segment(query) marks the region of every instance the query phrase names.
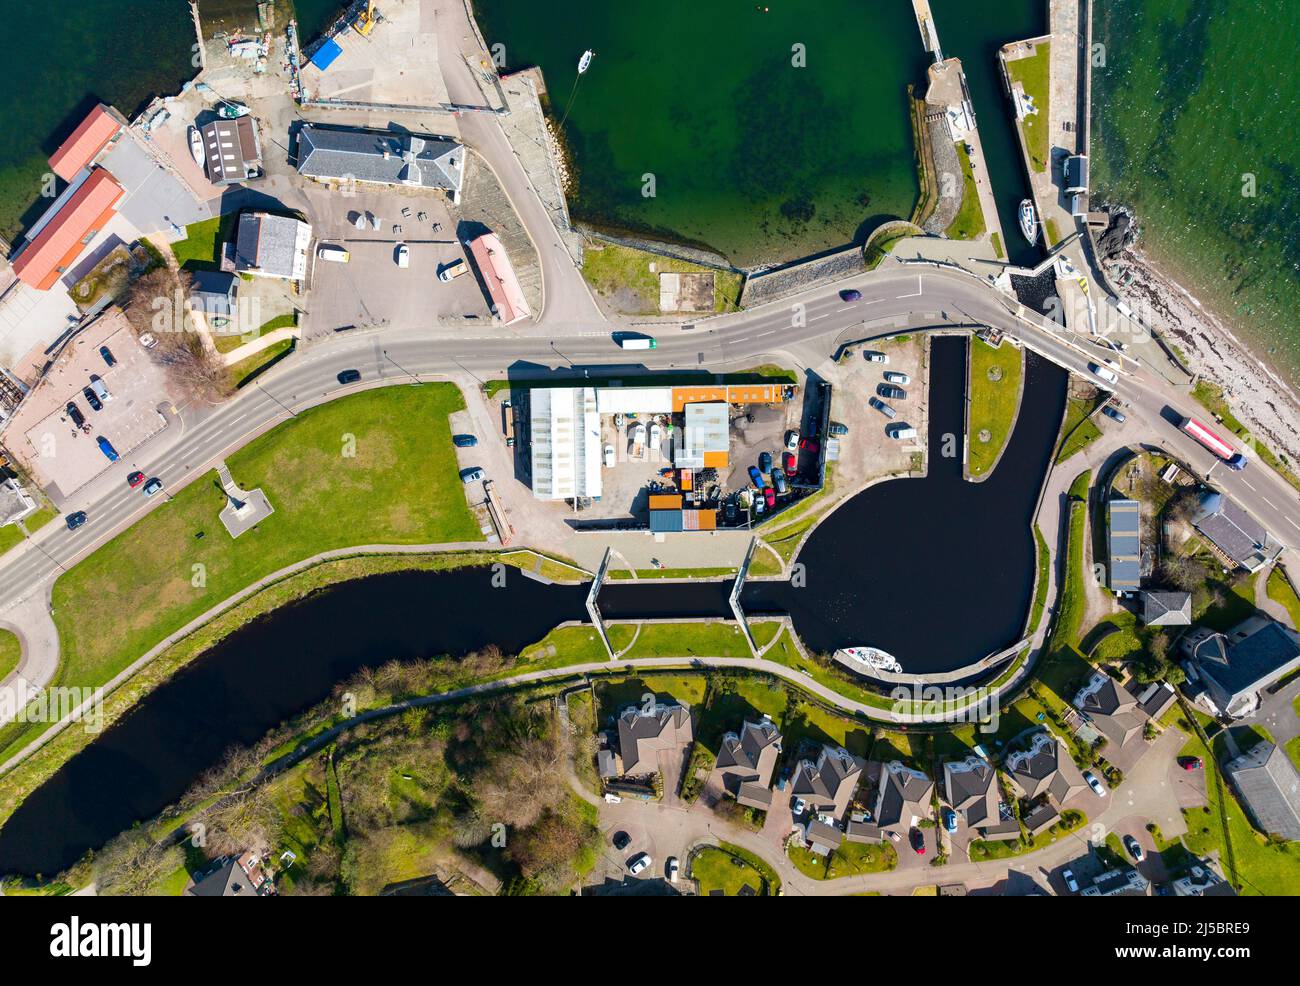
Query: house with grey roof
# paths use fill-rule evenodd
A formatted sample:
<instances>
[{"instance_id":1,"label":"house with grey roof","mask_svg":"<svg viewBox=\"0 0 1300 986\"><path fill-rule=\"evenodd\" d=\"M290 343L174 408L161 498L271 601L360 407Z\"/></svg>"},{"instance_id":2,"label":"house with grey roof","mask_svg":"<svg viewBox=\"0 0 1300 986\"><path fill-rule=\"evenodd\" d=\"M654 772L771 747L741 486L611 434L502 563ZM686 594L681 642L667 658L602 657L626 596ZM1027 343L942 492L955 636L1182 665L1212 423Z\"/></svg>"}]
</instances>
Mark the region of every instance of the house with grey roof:
<instances>
[{"instance_id":1,"label":"house with grey roof","mask_svg":"<svg viewBox=\"0 0 1300 986\"><path fill-rule=\"evenodd\" d=\"M690 710L681 704L656 702L648 707L629 707L618 717L617 728L623 777L646 777L659 771L659 753L664 752L683 751L693 738Z\"/></svg>"},{"instance_id":2,"label":"house with grey roof","mask_svg":"<svg viewBox=\"0 0 1300 986\"><path fill-rule=\"evenodd\" d=\"M772 774L781 750L781 734L769 717L764 716L759 722L746 720L739 732L727 732L722 738L712 780L742 805L766 811L771 805L772 793L770 789Z\"/></svg>"},{"instance_id":3,"label":"house with grey roof","mask_svg":"<svg viewBox=\"0 0 1300 986\"><path fill-rule=\"evenodd\" d=\"M934 783L922 771L908 767L899 760L882 763L879 773L873 810L875 824L882 831L904 833L916 825L919 820L930 817Z\"/></svg>"},{"instance_id":4,"label":"house with grey roof","mask_svg":"<svg viewBox=\"0 0 1300 986\"><path fill-rule=\"evenodd\" d=\"M201 127L200 134L205 153L205 164L209 180L218 186L239 183L262 176L262 155L256 121L253 116L247 115L236 119L217 119Z\"/></svg>"},{"instance_id":5,"label":"house with grey roof","mask_svg":"<svg viewBox=\"0 0 1300 986\"><path fill-rule=\"evenodd\" d=\"M1255 825L1261 832L1277 835L1288 841L1300 841L1300 778L1283 749L1268 741L1262 741L1249 752L1238 757L1227 764L1225 770L1250 814Z\"/></svg>"},{"instance_id":6,"label":"house with grey roof","mask_svg":"<svg viewBox=\"0 0 1300 986\"><path fill-rule=\"evenodd\" d=\"M1074 707L1105 736L1109 742L1119 747L1142 735L1144 727L1148 719L1139 706L1136 698L1122 685L1105 672L1095 671L1089 680L1076 694L1073 700Z\"/></svg>"},{"instance_id":7,"label":"house with grey roof","mask_svg":"<svg viewBox=\"0 0 1300 986\"><path fill-rule=\"evenodd\" d=\"M1226 633L1219 633L1199 626L1186 634L1180 642L1180 649L1185 657L1190 676L1203 686L1195 700L1214 715L1241 718L1253 714L1259 707L1260 691L1300 667L1300 636L1277 621L1258 615L1249 618Z\"/></svg>"},{"instance_id":8,"label":"house with grey roof","mask_svg":"<svg viewBox=\"0 0 1300 986\"><path fill-rule=\"evenodd\" d=\"M1045 729L1039 729L1018 749L1006 756L1003 765L1013 783L1026 799L1045 797L1060 806L1087 789L1087 785L1074 761L1062 742Z\"/></svg>"},{"instance_id":9,"label":"house with grey roof","mask_svg":"<svg viewBox=\"0 0 1300 986\"><path fill-rule=\"evenodd\" d=\"M301 282L306 277L307 255L312 235L311 225L294 217L258 212L246 212L239 215L231 267L227 268L223 260L223 268L242 274Z\"/></svg>"},{"instance_id":10,"label":"house with grey roof","mask_svg":"<svg viewBox=\"0 0 1300 986\"><path fill-rule=\"evenodd\" d=\"M1242 508L1219 491L1207 490L1203 495L1197 508L1192 514L1192 524L1211 544L1218 554L1230 563L1254 574L1275 558L1283 548L1267 530Z\"/></svg>"},{"instance_id":11,"label":"house with grey roof","mask_svg":"<svg viewBox=\"0 0 1300 986\"><path fill-rule=\"evenodd\" d=\"M1004 811L995 769L984 759L973 754L963 760L945 762L944 767L945 796L949 805L962 816L967 826L977 832L980 838L1003 841L1018 838L1020 833L1019 825L1009 811Z\"/></svg>"},{"instance_id":12,"label":"house with grey roof","mask_svg":"<svg viewBox=\"0 0 1300 986\"><path fill-rule=\"evenodd\" d=\"M815 761L808 759L800 760L795 770L791 788L793 796L802 800L816 813L824 813L837 820L842 818L853 798L865 763L841 747L823 745Z\"/></svg>"},{"instance_id":13,"label":"house with grey roof","mask_svg":"<svg viewBox=\"0 0 1300 986\"><path fill-rule=\"evenodd\" d=\"M256 855L250 851L237 855L226 856L215 861L211 867L196 876L192 885L185 890L185 896L249 896L268 895L274 892L273 886L268 880Z\"/></svg>"},{"instance_id":14,"label":"house with grey roof","mask_svg":"<svg viewBox=\"0 0 1300 986\"><path fill-rule=\"evenodd\" d=\"M805 824L803 830L805 844L811 851L820 855L828 855L841 845L844 835L829 815L812 815Z\"/></svg>"},{"instance_id":15,"label":"house with grey roof","mask_svg":"<svg viewBox=\"0 0 1300 986\"><path fill-rule=\"evenodd\" d=\"M202 270L193 272L190 276L189 298L192 309L202 312L208 317L232 318L235 312L237 292L239 280L233 273L227 271Z\"/></svg>"},{"instance_id":16,"label":"house with grey roof","mask_svg":"<svg viewBox=\"0 0 1300 986\"><path fill-rule=\"evenodd\" d=\"M1115 592L1128 591L1139 587L1141 574L1140 505L1138 501L1116 498L1107 503L1109 565L1108 570L1108 587Z\"/></svg>"},{"instance_id":17,"label":"house with grey roof","mask_svg":"<svg viewBox=\"0 0 1300 986\"><path fill-rule=\"evenodd\" d=\"M1142 621L1147 626L1189 626L1192 621L1192 594L1188 592L1164 591L1144 591L1142 595Z\"/></svg>"},{"instance_id":18,"label":"house with grey roof","mask_svg":"<svg viewBox=\"0 0 1300 986\"><path fill-rule=\"evenodd\" d=\"M1230 883L1225 880L1218 866L1217 860L1206 859L1190 867L1187 871L1172 882L1174 896L1236 896L1236 892Z\"/></svg>"},{"instance_id":19,"label":"house with grey roof","mask_svg":"<svg viewBox=\"0 0 1300 986\"><path fill-rule=\"evenodd\" d=\"M453 202L458 202L463 182L466 152L463 145L448 137L350 128L323 127L304 123L298 133L297 167L300 175L327 183L367 183L442 191Z\"/></svg>"},{"instance_id":20,"label":"house with grey roof","mask_svg":"<svg viewBox=\"0 0 1300 986\"><path fill-rule=\"evenodd\" d=\"M1081 896L1101 897L1122 896L1150 896L1150 881L1135 869L1131 868L1111 869L1093 878L1092 883L1081 891Z\"/></svg>"}]
</instances>

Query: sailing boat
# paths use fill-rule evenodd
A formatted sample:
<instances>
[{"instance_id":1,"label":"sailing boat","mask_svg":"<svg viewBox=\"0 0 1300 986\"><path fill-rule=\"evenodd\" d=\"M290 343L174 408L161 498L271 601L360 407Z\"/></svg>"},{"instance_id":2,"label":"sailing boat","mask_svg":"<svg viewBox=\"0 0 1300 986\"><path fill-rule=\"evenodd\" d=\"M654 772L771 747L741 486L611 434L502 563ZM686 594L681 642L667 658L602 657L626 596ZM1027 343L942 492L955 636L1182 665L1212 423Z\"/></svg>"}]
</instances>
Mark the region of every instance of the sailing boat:
<instances>
[{"instance_id":1,"label":"sailing boat","mask_svg":"<svg viewBox=\"0 0 1300 986\"><path fill-rule=\"evenodd\" d=\"M588 69L595 54L594 50L588 49L583 52L579 61L577 70L579 75L584 74Z\"/></svg>"},{"instance_id":2,"label":"sailing boat","mask_svg":"<svg viewBox=\"0 0 1300 986\"><path fill-rule=\"evenodd\" d=\"M1038 236L1038 222L1032 200L1026 199L1021 202L1019 209L1019 219L1022 232L1031 245L1037 242Z\"/></svg>"},{"instance_id":3,"label":"sailing boat","mask_svg":"<svg viewBox=\"0 0 1300 986\"><path fill-rule=\"evenodd\" d=\"M205 150L202 137L199 130L195 127L191 126L189 129L189 142L191 154L196 164L201 170L204 166L205 160Z\"/></svg>"}]
</instances>

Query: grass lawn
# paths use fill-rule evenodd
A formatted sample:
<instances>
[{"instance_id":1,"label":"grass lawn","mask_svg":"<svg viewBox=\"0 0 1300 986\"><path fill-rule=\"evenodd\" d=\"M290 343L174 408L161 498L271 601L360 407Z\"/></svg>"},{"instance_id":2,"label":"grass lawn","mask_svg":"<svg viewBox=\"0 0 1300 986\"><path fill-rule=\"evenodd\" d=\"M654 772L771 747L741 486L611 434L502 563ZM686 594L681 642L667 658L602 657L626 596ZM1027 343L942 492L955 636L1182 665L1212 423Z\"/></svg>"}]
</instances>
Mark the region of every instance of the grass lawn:
<instances>
[{"instance_id":1,"label":"grass lawn","mask_svg":"<svg viewBox=\"0 0 1300 986\"><path fill-rule=\"evenodd\" d=\"M997 232L993 232L991 239L992 245L997 259L1003 259L1006 255L1002 244L1001 235Z\"/></svg>"},{"instance_id":2,"label":"grass lawn","mask_svg":"<svg viewBox=\"0 0 1300 986\"><path fill-rule=\"evenodd\" d=\"M170 633L261 577L322 551L370 543L416 544L481 540L481 532L466 505L458 478L447 415L464 407L460 392L450 383L385 388L354 395L308 410L250 443L226 460L235 479L246 488L263 487L276 512L237 540L230 539L217 516L225 501L213 474L200 478L59 578L54 587L54 616L63 646L59 685L102 684Z\"/></svg>"},{"instance_id":3,"label":"grass lawn","mask_svg":"<svg viewBox=\"0 0 1300 986\"><path fill-rule=\"evenodd\" d=\"M625 678L609 678L597 681L595 686L598 702L598 724L603 724L630 706L642 707L645 703L645 696L653 693L660 702L675 701L692 707L703 703L707 682L705 675L662 672L637 675Z\"/></svg>"},{"instance_id":4,"label":"grass lawn","mask_svg":"<svg viewBox=\"0 0 1300 986\"><path fill-rule=\"evenodd\" d=\"M222 245L233 231L236 214L231 213L223 217L216 217L186 226L186 238L171 245L172 251L180 267L186 270L219 270Z\"/></svg>"},{"instance_id":5,"label":"grass lawn","mask_svg":"<svg viewBox=\"0 0 1300 986\"><path fill-rule=\"evenodd\" d=\"M643 624L630 650L620 656L624 658L675 657L749 657L750 652L743 630L733 622L693 623Z\"/></svg>"},{"instance_id":6,"label":"grass lawn","mask_svg":"<svg viewBox=\"0 0 1300 986\"><path fill-rule=\"evenodd\" d=\"M1279 568L1275 566L1270 572L1266 585L1266 591L1269 598L1283 606L1287 610L1292 628L1300 628L1300 599L1288 581Z\"/></svg>"},{"instance_id":7,"label":"grass lawn","mask_svg":"<svg viewBox=\"0 0 1300 986\"><path fill-rule=\"evenodd\" d=\"M1036 48L1035 54L1030 57L1006 61L1006 68L1011 81L1021 83L1027 96L1033 101L1038 113L1024 118L1020 123L1032 165L1036 172L1046 172L1049 159L1049 96L1050 44L1041 42Z\"/></svg>"},{"instance_id":8,"label":"grass lawn","mask_svg":"<svg viewBox=\"0 0 1300 986\"><path fill-rule=\"evenodd\" d=\"M737 311L743 279L741 274L715 270L688 262L623 246L599 242L588 244L584 254L583 276L598 294L614 307L625 314L659 315L659 272L710 273L714 274L715 312Z\"/></svg>"},{"instance_id":9,"label":"grass lawn","mask_svg":"<svg viewBox=\"0 0 1300 986\"><path fill-rule=\"evenodd\" d=\"M897 867L897 855L891 843L884 843L877 845L844 841L836 850L826 857L792 844L788 849L788 855L791 861L804 875L817 880L834 879L856 875L891 871Z\"/></svg>"},{"instance_id":10,"label":"grass lawn","mask_svg":"<svg viewBox=\"0 0 1300 986\"><path fill-rule=\"evenodd\" d=\"M535 662L549 664L554 659L563 658L563 664L578 664L608 661L608 655L596 629L590 625L560 627L553 629L541 641L524 649L520 654L521 661L526 662L530 668L519 670L532 670Z\"/></svg>"},{"instance_id":11,"label":"grass lawn","mask_svg":"<svg viewBox=\"0 0 1300 986\"><path fill-rule=\"evenodd\" d=\"M25 519L23 523L29 534L34 534L59 515L59 510L47 505L42 507Z\"/></svg>"},{"instance_id":12,"label":"grass lawn","mask_svg":"<svg viewBox=\"0 0 1300 986\"><path fill-rule=\"evenodd\" d=\"M13 548L24 540L24 535L22 529L15 524L10 524L0 528L0 555Z\"/></svg>"},{"instance_id":13,"label":"grass lawn","mask_svg":"<svg viewBox=\"0 0 1300 986\"><path fill-rule=\"evenodd\" d=\"M1066 461L1102 435L1100 430L1090 416L1096 405L1096 399L1085 399L1071 398L1067 402L1065 417L1062 428L1062 440L1055 460L1058 464Z\"/></svg>"},{"instance_id":14,"label":"grass lawn","mask_svg":"<svg viewBox=\"0 0 1300 986\"><path fill-rule=\"evenodd\" d=\"M261 371L293 349L296 343L295 339L283 339L226 368L231 387L237 389L252 381Z\"/></svg>"},{"instance_id":15,"label":"grass lawn","mask_svg":"<svg viewBox=\"0 0 1300 986\"><path fill-rule=\"evenodd\" d=\"M1051 558L1048 545L1039 527L1035 524L1033 529L1036 543L1037 569L1037 579L1034 599L1032 605L1028 631L1031 635L1038 629L1047 601L1049 570Z\"/></svg>"},{"instance_id":16,"label":"grass lawn","mask_svg":"<svg viewBox=\"0 0 1300 986\"><path fill-rule=\"evenodd\" d=\"M762 896L772 895L779 883L774 871L751 853L742 851L738 853L724 843L724 848L708 846L700 850L692 859L690 876L698 882L701 895L710 895L719 891L726 896L737 896L747 884L755 894Z\"/></svg>"},{"instance_id":17,"label":"grass lawn","mask_svg":"<svg viewBox=\"0 0 1300 986\"><path fill-rule=\"evenodd\" d=\"M969 469L972 476L983 475L992 468L1010 435L1019 405L1023 374L1023 352L1008 343L995 348L974 337L970 342ZM986 442L982 436L986 431L989 435Z\"/></svg>"},{"instance_id":18,"label":"grass lawn","mask_svg":"<svg viewBox=\"0 0 1300 986\"><path fill-rule=\"evenodd\" d=\"M0 682L16 668L21 657L21 648L18 638L10 631L0 628Z\"/></svg>"},{"instance_id":19,"label":"grass lawn","mask_svg":"<svg viewBox=\"0 0 1300 986\"><path fill-rule=\"evenodd\" d=\"M945 231L945 235L952 239L968 240L976 238L985 232L986 225L970 160L963 144L959 143L957 149L963 175L963 192L961 206L957 214Z\"/></svg>"}]
</instances>

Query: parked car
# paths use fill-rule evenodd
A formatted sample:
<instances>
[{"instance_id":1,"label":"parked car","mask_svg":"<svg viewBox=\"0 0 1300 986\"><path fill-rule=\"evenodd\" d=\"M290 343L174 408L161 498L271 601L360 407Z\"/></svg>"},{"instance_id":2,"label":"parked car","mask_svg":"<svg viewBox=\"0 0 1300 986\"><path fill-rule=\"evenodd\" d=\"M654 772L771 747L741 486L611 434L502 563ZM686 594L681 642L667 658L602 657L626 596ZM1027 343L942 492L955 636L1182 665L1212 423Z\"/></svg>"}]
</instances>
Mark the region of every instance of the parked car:
<instances>
[{"instance_id":1,"label":"parked car","mask_svg":"<svg viewBox=\"0 0 1300 986\"><path fill-rule=\"evenodd\" d=\"M1067 868L1062 871L1061 876L1063 881L1070 892L1077 893L1079 890L1079 885L1071 869Z\"/></svg>"},{"instance_id":2,"label":"parked car","mask_svg":"<svg viewBox=\"0 0 1300 986\"><path fill-rule=\"evenodd\" d=\"M338 245L323 245L318 248L317 255L321 260L339 263L348 263L350 260L350 252Z\"/></svg>"},{"instance_id":3,"label":"parked car","mask_svg":"<svg viewBox=\"0 0 1300 986\"><path fill-rule=\"evenodd\" d=\"M1112 385L1118 383L1118 375L1112 370L1091 362L1088 365L1088 370L1101 380Z\"/></svg>"},{"instance_id":4,"label":"parked car","mask_svg":"<svg viewBox=\"0 0 1300 986\"><path fill-rule=\"evenodd\" d=\"M357 382L361 379L360 371L356 369L347 369L340 372L337 376L338 381L341 385L345 385Z\"/></svg>"},{"instance_id":5,"label":"parked car","mask_svg":"<svg viewBox=\"0 0 1300 986\"><path fill-rule=\"evenodd\" d=\"M727 499L723 505L723 511L724 523L729 524L735 523L738 515L738 509L736 499L733 497Z\"/></svg>"},{"instance_id":6,"label":"parked car","mask_svg":"<svg viewBox=\"0 0 1300 986\"><path fill-rule=\"evenodd\" d=\"M909 841L912 848L917 855L924 855L926 850L923 832L918 828L914 827L909 832Z\"/></svg>"},{"instance_id":7,"label":"parked car","mask_svg":"<svg viewBox=\"0 0 1300 986\"><path fill-rule=\"evenodd\" d=\"M917 432L915 428L905 423L890 424L886 426L885 430L887 437L896 440L908 440L917 438Z\"/></svg>"},{"instance_id":8,"label":"parked car","mask_svg":"<svg viewBox=\"0 0 1300 986\"><path fill-rule=\"evenodd\" d=\"M797 471L797 457L794 452L786 451L782 457L784 471L789 475L794 475Z\"/></svg>"},{"instance_id":9,"label":"parked car","mask_svg":"<svg viewBox=\"0 0 1300 986\"><path fill-rule=\"evenodd\" d=\"M460 475L464 484L468 485L474 482L481 481L486 477L483 468L473 467L461 471Z\"/></svg>"},{"instance_id":10,"label":"parked car","mask_svg":"<svg viewBox=\"0 0 1300 986\"><path fill-rule=\"evenodd\" d=\"M1202 769L1203 763L1200 757L1194 756L1182 756L1177 759L1179 766L1188 771Z\"/></svg>"},{"instance_id":11,"label":"parked car","mask_svg":"<svg viewBox=\"0 0 1300 986\"><path fill-rule=\"evenodd\" d=\"M85 524L87 519L87 514L83 511L77 511L66 516L65 521L68 531L74 531Z\"/></svg>"},{"instance_id":12,"label":"parked car","mask_svg":"<svg viewBox=\"0 0 1300 986\"><path fill-rule=\"evenodd\" d=\"M896 400L905 400L907 396L906 392L902 388L888 384L881 383L877 388L877 393L881 398Z\"/></svg>"},{"instance_id":13,"label":"parked car","mask_svg":"<svg viewBox=\"0 0 1300 986\"><path fill-rule=\"evenodd\" d=\"M942 813L945 830L950 833L956 833L958 825L956 812L951 808L944 808Z\"/></svg>"},{"instance_id":14,"label":"parked car","mask_svg":"<svg viewBox=\"0 0 1300 986\"><path fill-rule=\"evenodd\" d=\"M1099 779L1090 770L1083 770L1082 776L1096 795L1101 796L1105 796L1107 792Z\"/></svg>"},{"instance_id":15,"label":"parked car","mask_svg":"<svg viewBox=\"0 0 1300 986\"><path fill-rule=\"evenodd\" d=\"M842 423L836 422L831 422L828 426L828 435L834 437L847 435L849 432L848 426Z\"/></svg>"},{"instance_id":16,"label":"parked car","mask_svg":"<svg viewBox=\"0 0 1300 986\"><path fill-rule=\"evenodd\" d=\"M468 268L463 259L457 259L446 265L438 272L438 279L444 283L449 282L458 277L468 272Z\"/></svg>"},{"instance_id":17,"label":"parked car","mask_svg":"<svg viewBox=\"0 0 1300 986\"><path fill-rule=\"evenodd\" d=\"M881 364L889 364L889 359L888 355L882 352L869 350L863 350L864 359L870 362Z\"/></svg>"},{"instance_id":18,"label":"parked car","mask_svg":"<svg viewBox=\"0 0 1300 986\"><path fill-rule=\"evenodd\" d=\"M792 806L792 814L796 818L804 814L807 808L806 802L801 798L796 798Z\"/></svg>"},{"instance_id":19,"label":"parked car","mask_svg":"<svg viewBox=\"0 0 1300 986\"><path fill-rule=\"evenodd\" d=\"M889 405L875 397L871 397L867 402L869 406L883 414L888 418L892 419L896 417L897 412Z\"/></svg>"},{"instance_id":20,"label":"parked car","mask_svg":"<svg viewBox=\"0 0 1300 986\"><path fill-rule=\"evenodd\" d=\"M477 446L477 439L474 435L466 434L453 435L453 445L459 448L471 448Z\"/></svg>"},{"instance_id":21,"label":"parked car","mask_svg":"<svg viewBox=\"0 0 1300 986\"><path fill-rule=\"evenodd\" d=\"M83 388L82 394L88 405L95 411L99 411L103 409L103 405L99 398L89 386Z\"/></svg>"},{"instance_id":22,"label":"parked car","mask_svg":"<svg viewBox=\"0 0 1300 986\"><path fill-rule=\"evenodd\" d=\"M1123 840L1124 846L1126 850L1135 862L1142 862L1145 857L1144 849L1134 836L1130 835L1126 835Z\"/></svg>"},{"instance_id":23,"label":"parked car","mask_svg":"<svg viewBox=\"0 0 1300 986\"><path fill-rule=\"evenodd\" d=\"M904 372L892 371L885 371L882 376L886 382L902 386L906 386L910 384L910 376Z\"/></svg>"},{"instance_id":24,"label":"parked car","mask_svg":"<svg viewBox=\"0 0 1300 986\"><path fill-rule=\"evenodd\" d=\"M763 494L766 505L769 509L774 508L776 503L776 498L774 489L770 486L768 486L763 488Z\"/></svg>"},{"instance_id":25,"label":"parked car","mask_svg":"<svg viewBox=\"0 0 1300 986\"><path fill-rule=\"evenodd\" d=\"M818 453L820 448L819 442L809 438L805 438L800 441L799 446L801 450L813 454Z\"/></svg>"},{"instance_id":26,"label":"parked car","mask_svg":"<svg viewBox=\"0 0 1300 986\"><path fill-rule=\"evenodd\" d=\"M679 874L679 865L676 857L669 857L667 861L665 870L667 878L670 882L677 882Z\"/></svg>"},{"instance_id":27,"label":"parked car","mask_svg":"<svg viewBox=\"0 0 1300 986\"><path fill-rule=\"evenodd\" d=\"M648 853L642 852L628 860L628 870L630 874L634 876L639 874L651 866L653 861Z\"/></svg>"},{"instance_id":28,"label":"parked car","mask_svg":"<svg viewBox=\"0 0 1300 986\"><path fill-rule=\"evenodd\" d=\"M108 403L113 399L111 394L101 378L93 373L90 377L90 387L102 403Z\"/></svg>"},{"instance_id":29,"label":"parked car","mask_svg":"<svg viewBox=\"0 0 1300 986\"><path fill-rule=\"evenodd\" d=\"M133 471L128 475L127 479L129 487L133 489L141 485L145 480L145 474L141 471Z\"/></svg>"},{"instance_id":30,"label":"parked car","mask_svg":"<svg viewBox=\"0 0 1300 986\"><path fill-rule=\"evenodd\" d=\"M759 469L753 465L748 468L748 474L752 484L761 489L763 485L762 475Z\"/></svg>"},{"instance_id":31,"label":"parked car","mask_svg":"<svg viewBox=\"0 0 1300 986\"><path fill-rule=\"evenodd\" d=\"M847 302L855 302L861 300L862 295L857 289L844 289L839 292L840 299Z\"/></svg>"},{"instance_id":32,"label":"parked car","mask_svg":"<svg viewBox=\"0 0 1300 986\"><path fill-rule=\"evenodd\" d=\"M758 467L761 473L770 473L772 466L772 457L770 452L765 451L759 454L758 463Z\"/></svg>"},{"instance_id":33,"label":"parked car","mask_svg":"<svg viewBox=\"0 0 1300 986\"><path fill-rule=\"evenodd\" d=\"M614 468L616 461L615 448L610 444L605 444L603 451L604 464L606 468Z\"/></svg>"},{"instance_id":34,"label":"parked car","mask_svg":"<svg viewBox=\"0 0 1300 986\"><path fill-rule=\"evenodd\" d=\"M116 359L108 346L105 345L100 347L99 353L106 365L111 368L116 365Z\"/></svg>"},{"instance_id":35,"label":"parked car","mask_svg":"<svg viewBox=\"0 0 1300 986\"><path fill-rule=\"evenodd\" d=\"M107 457L110 462L118 462L119 456L112 444L105 436L97 436L97 442L98 446L103 454Z\"/></svg>"},{"instance_id":36,"label":"parked car","mask_svg":"<svg viewBox=\"0 0 1300 986\"><path fill-rule=\"evenodd\" d=\"M395 254L395 260L398 267L403 269L409 268L410 260L409 248L404 242L397 246Z\"/></svg>"},{"instance_id":37,"label":"parked car","mask_svg":"<svg viewBox=\"0 0 1300 986\"><path fill-rule=\"evenodd\" d=\"M1107 404L1101 408L1101 413L1122 424L1126 421L1126 415L1113 405Z\"/></svg>"},{"instance_id":38,"label":"parked car","mask_svg":"<svg viewBox=\"0 0 1300 986\"><path fill-rule=\"evenodd\" d=\"M792 452L797 450L800 438L800 433L795 430L787 430L785 438L785 448Z\"/></svg>"},{"instance_id":39,"label":"parked car","mask_svg":"<svg viewBox=\"0 0 1300 986\"><path fill-rule=\"evenodd\" d=\"M85 423L85 417L73 401L69 401L65 408L65 412L69 418L76 427L81 428Z\"/></svg>"},{"instance_id":40,"label":"parked car","mask_svg":"<svg viewBox=\"0 0 1300 986\"><path fill-rule=\"evenodd\" d=\"M771 474L772 484L777 495L785 495L788 491L788 485L783 471L778 467L773 467Z\"/></svg>"},{"instance_id":41,"label":"parked car","mask_svg":"<svg viewBox=\"0 0 1300 986\"><path fill-rule=\"evenodd\" d=\"M613 837L613 846L618 851L624 851L630 844L631 840L629 835L624 831L617 831Z\"/></svg>"},{"instance_id":42,"label":"parked car","mask_svg":"<svg viewBox=\"0 0 1300 986\"><path fill-rule=\"evenodd\" d=\"M147 482L143 488L143 492L146 497L151 497L160 491L163 486L161 479L155 477Z\"/></svg>"}]
</instances>

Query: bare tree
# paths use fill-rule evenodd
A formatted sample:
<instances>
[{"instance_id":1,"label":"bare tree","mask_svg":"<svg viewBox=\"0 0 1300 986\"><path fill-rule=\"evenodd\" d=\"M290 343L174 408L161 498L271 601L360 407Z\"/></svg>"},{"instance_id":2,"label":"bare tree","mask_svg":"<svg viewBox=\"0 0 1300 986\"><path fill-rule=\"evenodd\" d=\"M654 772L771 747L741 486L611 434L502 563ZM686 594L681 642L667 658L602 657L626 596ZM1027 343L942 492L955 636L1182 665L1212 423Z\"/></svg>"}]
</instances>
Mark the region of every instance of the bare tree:
<instances>
[{"instance_id":1,"label":"bare tree","mask_svg":"<svg viewBox=\"0 0 1300 986\"><path fill-rule=\"evenodd\" d=\"M1176 589L1189 592L1193 591L1206 582L1208 575L1208 569L1204 562L1196 557L1172 553L1164 556L1159 567L1159 574L1162 580Z\"/></svg>"},{"instance_id":2,"label":"bare tree","mask_svg":"<svg viewBox=\"0 0 1300 986\"><path fill-rule=\"evenodd\" d=\"M192 328L184 299L189 295L190 277L161 266L132 281L127 293L126 317L139 336L149 332L157 342L149 351L151 358L165 369L170 380L183 392L203 400L218 401L229 395L231 389L229 376L222 361L201 335Z\"/></svg>"}]
</instances>

